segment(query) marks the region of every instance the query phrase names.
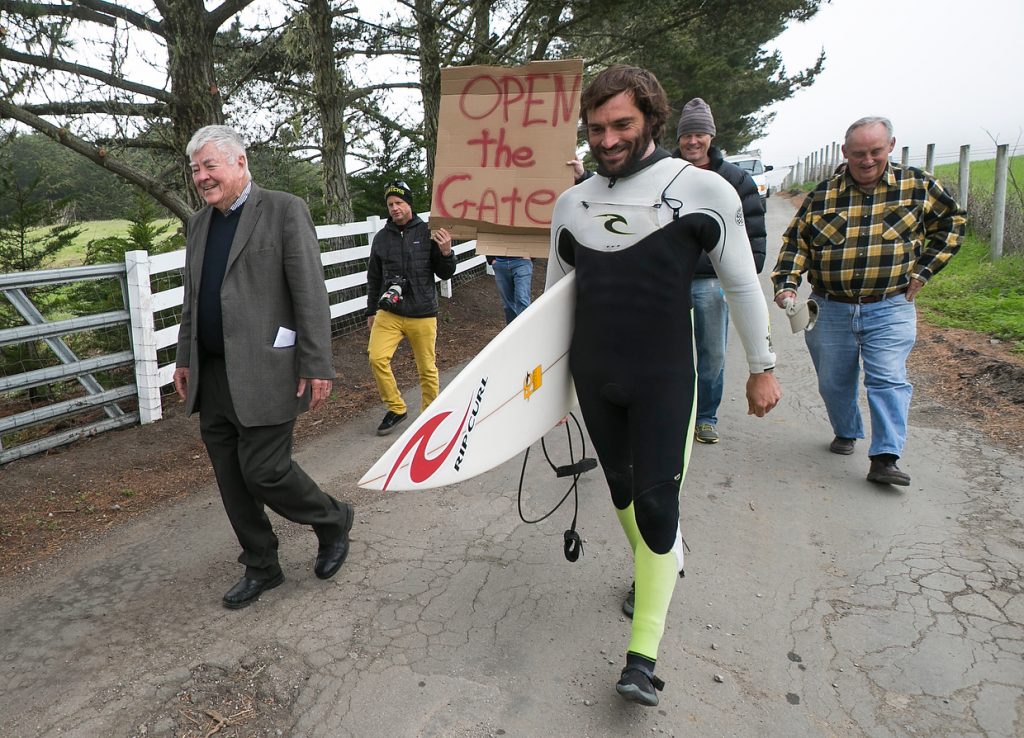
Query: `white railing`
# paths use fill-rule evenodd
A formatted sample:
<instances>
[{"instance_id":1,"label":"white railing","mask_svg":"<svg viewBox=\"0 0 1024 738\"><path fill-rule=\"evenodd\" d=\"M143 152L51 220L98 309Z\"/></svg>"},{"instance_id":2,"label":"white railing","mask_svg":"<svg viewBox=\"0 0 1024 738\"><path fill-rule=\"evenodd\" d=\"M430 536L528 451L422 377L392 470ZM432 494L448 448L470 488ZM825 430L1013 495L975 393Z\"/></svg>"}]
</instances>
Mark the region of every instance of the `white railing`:
<instances>
[{"instance_id":1,"label":"white railing","mask_svg":"<svg viewBox=\"0 0 1024 738\"><path fill-rule=\"evenodd\" d=\"M146 251L132 251L125 254L127 278L140 421L143 425L162 418L161 389L173 381L174 363L158 364L158 350L176 345L180 324L175 324L156 330L154 314L183 305L183 287L157 292L151 290L152 278L156 275L184 268L185 252L181 250L151 257ZM365 244L322 253L321 259L325 268L368 259L373 236L384 226L386 221L375 216L363 221L348 224L317 226L316 231L319 240L347 237L365 240ZM367 284L366 270L324 280L328 293L332 294ZM332 320L363 311L367 305L364 295L330 305ZM485 263L485 256L474 255L459 262L456 275ZM475 251L476 241L468 241L454 246L457 256ZM441 294L449 299L452 295L451 280L441 281ZM420 215L426 221L429 212Z\"/></svg>"}]
</instances>

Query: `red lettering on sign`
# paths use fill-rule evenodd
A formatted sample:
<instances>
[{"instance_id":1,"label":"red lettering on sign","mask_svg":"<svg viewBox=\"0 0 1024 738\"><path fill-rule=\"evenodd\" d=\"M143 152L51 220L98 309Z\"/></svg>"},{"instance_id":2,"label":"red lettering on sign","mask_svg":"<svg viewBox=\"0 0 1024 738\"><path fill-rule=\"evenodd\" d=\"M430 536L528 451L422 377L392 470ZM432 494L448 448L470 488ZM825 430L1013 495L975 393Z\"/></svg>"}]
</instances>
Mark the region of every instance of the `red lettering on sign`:
<instances>
[{"instance_id":1,"label":"red lettering on sign","mask_svg":"<svg viewBox=\"0 0 1024 738\"><path fill-rule=\"evenodd\" d=\"M459 132L439 143L433 209L439 218L486 222L516 228L549 228L554 204L565 179L554 142L564 140L568 150L575 136L582 78L579 65L557 66L531 65L517 69L477 68L460 77L446 77L445 85L458 79L454 93L446 93L442 107L443 125Z\"/></svg>"},{"instance_id":2,"label":"red lettering on sign","mask_svg":"<svg viewBox=\"0 0 1024 738\"><path fill-rule=\"evenodd\" d=\"M501 198L501 202L504 204L510 204L510 220L508 224L510 226L515 226L515 217L518 204L524 199L519 195L519 191L517 187L513 187L511 193L507 196Z\"/></svg>"},{"instance_id":3,"label":"red lettering on sign","mask_svg":"<svg viewBox=\"0 0 1024 738\"><path fill-rule=\"evenodd\" d=\"M564 86L566 81L565 77L560 75L555 78L555 98L551 125L556 127L559 123L558 118L559 106L561 106L562 122L575 122L576 98L580 91L581 75L576 75L573 80L571 89L566 90Z\"/></svg>"},{"instance_id":4,"label":"red lettering on sign","mask_svg":"<svg viewBox=\"0 0 1024 738\"><path fill-rule=\"evenodd\" d=\"M548 74L529 74L527 77L527 96L525 102L525 108L523 116L523 127L528 127L532 125L542 125L546 122L546 118L530 118L530 108L536 105L543 103L545 99L534 96L534 83L539 79L546 79L551 76Z\"/></svg>"},{"instance_id":5,"label":"red lettering on sign","mask_svg":"<svg viewBox=\"0 0 1024 738\"><path fill-rule=\"evenodd\" d=\"M499 212L497 196L493 189L486 188L481 195L480 201L477 207L477 212L476 219L491 222L498 222ZM490 213L490 217L485 216Z\"/></svg>"},{"instance_id":6,"label":"red lettering on sign","mask_svg":"<svg viewBox=\"0 0 1024 738\"><path fill-rule=\"evenodd\" d=\"M497 167L501 168L518 167L530 167L534 165L532 148L525 146L514 149L505 142L506 133L505 128L501 128L497 138L493 137L487 129L483 129L479 137L467 140L467 146L479 146L481 150L480 167ZM490 155L493 146L493 159Z\"/></svg>"},{"instance_id":7,"label":"red lettering on sign","mask_svg":"<svg viewBox=\"0 0 1024 738\"><path fill-rule=\"evenodd\" d=\"M551 207L557 198L557 193L547 188L526 192L515 186L502 193L488 187L476 197L472 176L468 174L454 174L445 178L439 185L433 202L440 216L479 220L512 226L519 225L541 227L550 225Z\"/></svg>"},{"instance_id":8,"label":"red lettering on sign","mask_svg":"<svg viewBox=\"0 0 1024 738\"><path fill-rule=\"evenodd\" d=\"M537 95L534 88L537 81L552 78L551 74L529 74L524 77L515 75L502 75L497 78L490 75L481 75L468 80L459 96L459 109L466 118L473 120L483 120L500 108L503 123L514 121L514 125L524 128L547 123L548 117L538 117L532 109L548 103L551 107L550 125L575 124L574 114L581 83L581 74L574 75L571 79L563 75L554 75L554 91L549 101Z\"/></svg>"},{"instance_id":9,"label":"red lettering on sign","mask_svg":"<svg viewBox=\"0 0 1024 738\"><path fill-rule=\"evenodd\" d=\"M527 218L536 222L543 222L550 225L550 218L544 222L539 219L543 216L533 214L531 206L549 207L554 203L557 197L556 193L549 189L534 191L526 200L525 211Z\"/></svg>"},{"instance_id":10,"label":"red lettering on sign","mask_svg":"<svg viewBox=\"0 0 1024 738\"><path fill-rule=\"evenodd\" d=\"M453 174L443 180L438 186L437 206L442 216L453 217L446 207L446 195L448 187L455 182L463 180L472 180L471 176L467 174ZM457 217L465 217L463 215Z\"/></svg>"},{"instance_id":11,"label":"red lettering on sign","mask_svg":"<svg viewBox=\"0 0 1024 738\"><path fill-rule=\"evenodd\" d=\"M509 108L515 103L523 99L525 90L519 77L513 76L504 76L501 81L502 85L503 101L503 122L509 122ZM518 89L514 96L510 91L513 86Z\"/></svg>"},{"instance_id":12,"label":"red lettering on sign","mask_svg":"<svg viewBox=\"0 0 1024 738\"><path fill-rule=\"evenodd\" d=\"M481 75L469 81L460 95L459 104L461 112L468 118L475 120L483 119L492 113L501 102L499 85L495 79L489 75ZM480 102L487 103L488 100L493 100L491 107L478 114L467 110L467 102ZM489 84L493 89L488 91L477 90L478 83L485 85Z\"/></svg>"}]
</instances>

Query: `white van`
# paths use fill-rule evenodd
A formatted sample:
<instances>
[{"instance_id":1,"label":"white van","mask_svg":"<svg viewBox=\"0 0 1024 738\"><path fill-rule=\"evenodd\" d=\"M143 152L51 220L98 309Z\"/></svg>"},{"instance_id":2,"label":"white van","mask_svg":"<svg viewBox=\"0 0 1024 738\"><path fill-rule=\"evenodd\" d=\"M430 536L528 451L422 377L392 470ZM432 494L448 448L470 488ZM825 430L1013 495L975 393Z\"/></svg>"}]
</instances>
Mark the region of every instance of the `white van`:
<instances>
[{"instance_id":1,"label":"white van","mask_svg":"<svg viewBox=\"0 0 1024 738\"><path fill-rule=\"evenodd\" d=\"M724 157L724 160L734 164L750 174L756 186L762 202L762 207L766 206L766 200L769 195L769 190L766 173L774 168L770 165L764 167L759 152L752 151Z\"/></svg>"}]
</instances>

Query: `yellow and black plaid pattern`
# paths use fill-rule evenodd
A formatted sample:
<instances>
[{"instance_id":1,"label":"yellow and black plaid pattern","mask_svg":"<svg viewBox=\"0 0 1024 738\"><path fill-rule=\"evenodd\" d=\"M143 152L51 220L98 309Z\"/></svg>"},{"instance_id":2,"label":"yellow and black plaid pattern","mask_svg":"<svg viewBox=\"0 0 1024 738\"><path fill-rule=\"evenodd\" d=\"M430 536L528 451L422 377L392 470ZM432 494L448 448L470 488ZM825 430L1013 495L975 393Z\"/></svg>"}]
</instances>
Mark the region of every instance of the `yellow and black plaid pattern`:
<instances>
[{"instance_id":1,"label":"yellow and black plaid pattern","mask_svg":"<svg viewBox=\"0 0 1024 738\"><path fill-rule=\"evenodd\" d=\"M953 197L935 178L916 168L895 166L890 163L872 192L865 192L844 172L821 183L808 196L783 236L783 245L771 276L776 294L784 290L796 290L805 271L812 287L836 296L860 297L886 294L906 288L910 277L926 281L944 267L960 247L966 224L965 213Z\"/></svg>"}]
</instances>

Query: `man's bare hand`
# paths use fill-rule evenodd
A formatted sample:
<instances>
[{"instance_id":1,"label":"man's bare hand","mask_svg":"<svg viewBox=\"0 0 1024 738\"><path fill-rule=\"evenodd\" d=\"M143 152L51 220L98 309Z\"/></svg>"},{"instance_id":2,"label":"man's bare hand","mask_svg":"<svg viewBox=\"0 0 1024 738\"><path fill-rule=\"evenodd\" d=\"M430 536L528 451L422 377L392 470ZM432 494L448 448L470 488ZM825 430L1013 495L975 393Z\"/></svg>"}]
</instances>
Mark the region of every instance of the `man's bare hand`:
<instances>
[{"instance_id":1,"label":"man's bare hand","mask_svg":"<svg viewBox=\"0 0 1024 738\"><path fill-rule=\"evenodd\" d=\"M777 306L783 309L786 309L786 304L788 300L796 301L796 292L789 290L785 290L775 295L775 302Z\"/></svg>"},{"instance_id":2,"label":"man's bare hand","mask_svg":"<svg viewBox=\"0 0 1024 738\"><path fill-rule=\"evenodd\" d=\"M925 283L917 278L911 277L909 280L908 286L906 292L906 298L908 302L913 302L917 293L921 290Z\"/></svg>"},{"instance_id":3,"label":"man's bare hand","mask_svg":"<svg viewBox=\"0 0 1024 738\"><path fill-rule=\"evenodd\" d=\"M303 377L299 379L298 387L296 396L300 397L305 393L307 384L310 384L312 397L310 406L310 410L314 410L326 401L331 392L332 386L332 381L321 379L308 379Z\"/></svg>"},{"instance_id":4,"label":"man's bare hand","mask_svg":"<svg viewBox=\"0 0 1024 738\"><path fill-rule=\"evenodd\" d=\"M187 390L190 370L186 367L178 367L174 370L173 377L174 386L177 393L182 400L187 400Z\"/></svg>"},{"instance_id":5,"label":"man's bare hand","mask_svg":"<svg viewBox=\"0 0 1024 738\"><path fill-rule=\"evenodd\" d=\"M443 256L447 256L451 254L452 250L452 236L446 229L442 228L432 231L431 232L431 238L438 246Z\"/></svg>"},{"instance_id":6,"label":"man's bare hand","mask_svg":"<svg viewBox=\"0 0 1024 738\"><path fill-rule=\"evenodd\" d=\"M746 384L746 394L748 401L748 415L755 415L759 417L763 417L776 406L781 398L781 388L773 373L769 371L758 374L751 374Z\"/></svg>"}]
</instances>

